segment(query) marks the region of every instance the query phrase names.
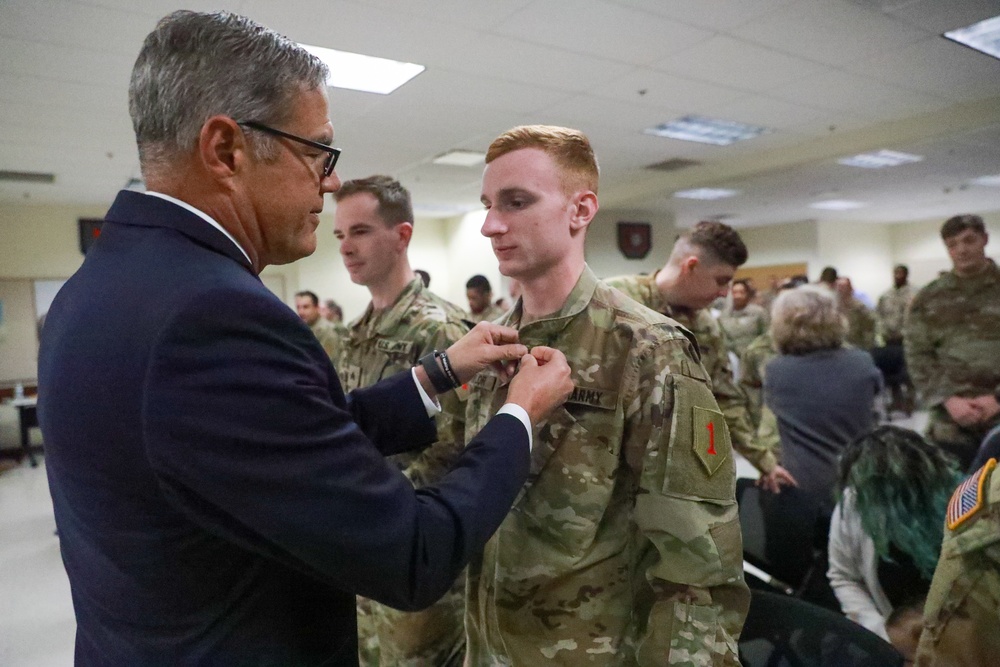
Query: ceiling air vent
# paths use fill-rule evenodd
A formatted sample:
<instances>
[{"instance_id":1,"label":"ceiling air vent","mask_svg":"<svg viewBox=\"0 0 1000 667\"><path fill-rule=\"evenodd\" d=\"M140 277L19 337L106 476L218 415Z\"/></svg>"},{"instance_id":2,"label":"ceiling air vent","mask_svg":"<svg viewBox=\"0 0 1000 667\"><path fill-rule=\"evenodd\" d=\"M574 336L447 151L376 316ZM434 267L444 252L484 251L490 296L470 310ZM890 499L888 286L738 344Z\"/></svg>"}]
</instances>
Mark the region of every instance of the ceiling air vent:
<instances>
[{"instance_id":1,"label":"ceiling air vent","mask_svg":"<svg viewBox=\"0 0 1000 667\"><path fill-rule=\"evenodd\" d=\"M692 160L680 158L675 158L652 164L647 166L646 169L665 172L678 170L702 164L696 160Z\"/></svg>"},{"instance_id":2,"label":"ceiling air vent","mask_svg":"<svg viewBox=\"0 0 1000 667\"><path fill-rule=\"evenodd\" d=\"M32 183L54 183L55 175L51 173L23 172L17 171L10 171L0 170L0 181L9 182Z\"/></svg>"}]
</instances>

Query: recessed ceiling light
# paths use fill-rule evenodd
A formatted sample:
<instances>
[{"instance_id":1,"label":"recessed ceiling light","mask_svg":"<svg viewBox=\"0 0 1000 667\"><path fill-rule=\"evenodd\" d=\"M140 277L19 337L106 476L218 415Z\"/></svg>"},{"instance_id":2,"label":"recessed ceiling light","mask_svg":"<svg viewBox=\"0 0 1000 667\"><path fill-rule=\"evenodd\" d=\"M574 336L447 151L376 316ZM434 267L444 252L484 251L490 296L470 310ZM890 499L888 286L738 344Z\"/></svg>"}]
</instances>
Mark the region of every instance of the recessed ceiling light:
<instances>
[{"instance_id":1,"label":"recessed ceiling light","mask_svg":"<svg viewBox=\"0 0 1000 667\"><path fill-rule=\"evenodd\" d=\"M976 185L996 187L1000 187L1000 174L995 175L991 175L975 178L970 180L969 183Z\"/></svg>"},{"instance_id":2,"label":"recessed ceiling light","mask_svg":"<svg viewBox=\"0 0 1000 667\"><path fill-rule=\"evenodd\" d=\"M651 135L715 145L729 145L738 141L749 139L773 131L767 127L748 125L734 121L715 119L691 115L646 129L642 132Z\"/></svg>"},{"instance_id":3,"label":"recessed ceiling light","mask_svg":"<svg viewBox=\"0 0 1000 667\"><path fill-rule=\"evenodd\" d=\"M923 156L888 150L881 150L876 152L861 154L846 158L839 159L837 163L850 166L873 169L897 166L910 163L918 162L924 160Z\"/></svg>"},{"instance_id":4,"label":"recessed ceiling light","mask_svg":"<svg viewBox=\"0 0 1000 667\"><path fill-rule=\"evenodd\" d=\"M726 198L734 196L741 192L737 190L709 188L697 188L675 192L672 197L679 198L706 200L714 200Z\"/></svg>"},{"instance_id":5,"label":"recessed ceiling light","mask_svg":"<svg viewBox=\"0 0 1000 667\"><path fill-rule=\"evenodd\" d=\"M1000 59L1000 16L996 16L965 27L945 32L942 36L946 38L993 57Z\"/></svg>"},{"instance_id":6,"label":"recessed ceiling light","mask_svg":"<svg viewBox=\"0 0 1000 667\"><path fill-rule=\"evenodd\" d=\"M838 211L858 209L866 206L867 204L860 202L848 200L836 200L828 200L812 203L808 205L811 208L816 209Z\"/></svg>"},{"instance_id":7,"label":"recessed ceiling light","mask_svg":"<svg viewBox=\"0 0 1000 667\"><path fill-rule=\"evenodd\" d=\"M389 94L417 75L425 70L425 66L336 50L323 47L299 44L306 50L321 59L330 68L326 84L335 87L381 94Z\"/></svg>"},{"instance_id":8,"label":"recessed ceiling light","mask_svg":"<svg viewBox=\"0 0 1000 667\"><path fill-rule=\"evenodd\" d=\"M458 150L453 150L438 156L431 161L435 164L467 167L482 166L485 162L485 153L460 149Z\"/></svg>"}]
</instances>

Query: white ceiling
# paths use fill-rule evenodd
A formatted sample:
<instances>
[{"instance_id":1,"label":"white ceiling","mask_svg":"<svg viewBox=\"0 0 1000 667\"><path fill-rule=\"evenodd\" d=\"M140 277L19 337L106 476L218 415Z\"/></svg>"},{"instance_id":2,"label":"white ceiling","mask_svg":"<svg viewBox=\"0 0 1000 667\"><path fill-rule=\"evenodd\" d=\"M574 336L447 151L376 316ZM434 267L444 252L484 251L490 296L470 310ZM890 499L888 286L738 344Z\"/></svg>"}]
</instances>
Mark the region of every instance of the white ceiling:
<instances>
[{"instance_id":1,"label":"white ceiling","mask_svg":"<svg viewBox=\"0 0 1000 667\"><path fill-rule=\"evenodd\" d=\"M501 131L522 123L564 124L585 130L594 144L602 167L601 206L647 212L652 219L674 219L682 225L720 214L737 227L811 219L845 219L881 222L945 217L958 212L1000 210L1000 189L967 184L971 178L1000 173L1000 62L941 38L940 32L1000 14L1000 0L323 0L234 0L227 6L302 42L424 64L428 70L389 96L330 89L331 116L343 155L338 171L344 179L390 172L412 190L419 212L443 214L478 208L480 169L432 165L432 158L453 148L483 150ZM128 75L143 38L176 4L159 0L0 0L0 170L55 173L54 185L0 181L0 202L106 204L139 172L127 106ZM774 132L726 148L643 135L644 128L692 113L769 126ZM917 164L874 171L838 165L837 158L883 148L915 153L926 158ZM735 188L743 194L723 201L702 202L672 198L675 190L706 186ZM808 209L809 202L831 198L865 201L866 208L840 213ZM674 172L650 171L647 166L679 157L700 163ZM219 5L194 0L186 8L214 11Z\"/></svg>"}]
</instances>

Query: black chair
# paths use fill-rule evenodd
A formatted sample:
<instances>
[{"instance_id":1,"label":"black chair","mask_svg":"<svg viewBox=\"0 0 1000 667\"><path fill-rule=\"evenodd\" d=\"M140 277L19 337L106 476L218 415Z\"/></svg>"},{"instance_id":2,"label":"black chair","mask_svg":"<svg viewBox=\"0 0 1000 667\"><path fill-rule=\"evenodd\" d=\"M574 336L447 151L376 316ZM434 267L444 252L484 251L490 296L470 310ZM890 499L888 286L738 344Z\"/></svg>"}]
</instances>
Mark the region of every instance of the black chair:
<instances>
[{"instance_id":1,"label":"black chair","mask_svg":"<svg viewBox=\"0 0 1000 667\"><path fill-rule=\"evenodd\" d=\"M839 605L826 578L828 560L827 547L830 518L819 499L814 495L794 487L785 487L779 495L759 489L753 479L742 478L737 480L737 496L744 547L744 559L784 584L771 585L777 590L792 589L793 595L838 612Z\"/></svg>"},{"instance_id":2,"label":"black chair","mask_svg":"<svg viewBox=\"0 0 1000 667\"><path fill-rule=\"evenodd\" d=\"M837 613L789 596L760 590L752 590L750 609L739 642L739 655L743 667L895 667L904 665L903 656L896 651L893 646L858 624Z\"/></svg>"}]
</instances>

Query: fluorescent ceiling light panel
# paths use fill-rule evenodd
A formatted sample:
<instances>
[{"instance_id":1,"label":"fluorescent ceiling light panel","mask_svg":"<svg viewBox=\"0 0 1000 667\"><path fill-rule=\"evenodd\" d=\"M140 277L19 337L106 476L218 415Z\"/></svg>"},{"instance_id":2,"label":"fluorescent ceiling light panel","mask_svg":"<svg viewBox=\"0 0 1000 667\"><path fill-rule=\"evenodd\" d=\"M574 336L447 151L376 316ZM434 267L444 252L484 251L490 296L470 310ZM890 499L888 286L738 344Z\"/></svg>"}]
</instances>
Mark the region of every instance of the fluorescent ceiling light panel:
<instances>
[{"instance_id":1,"label":"fluorescent ceiling light panel","mask_svg":"<svg viewBox=\"0 0 1000 667\"><path fill-rule=\"evenodd\" d=\"M970 184L985 186L996 187L1000 187L1000 174L992 175L975 178L970 180Z\"/></svg>"},{"instance_id":2,"label":"fluorescent ceiling light panel","mask_svg":"<svg viewBox=\"0 0 1000 667\"><path fill-rule=\"evenodd\" d=\"M691 115L652 127L644 130L645 134L682 140L723 146L771 132L769 128L744 124L738 122Z\"/></svg>"},{"instance_id":3,"label":"fluorescent ceiling light panel","mask_svg":"<svg viewBox=\"0 0 1000 667\"><path fill-rule=\"evenodd\" d=\"M876 152L861 154L838 160L839 164L850 166L873 169L897 166L910 163L918 162L924 160L923 156L888 150L881 150Z\"/></svg>"},{"instance_id":4,"label":"fluorescent ceiling light panel","mask_svg":"<svg viewBox=\"0 0 1000 667\"><path fill-rule=\"evenodd\" d=\"M673 197L678 198L705 200L714 200L726 198L734 196L741 192L737 190L712 188L699 188L687 190L678 191L673 194Z\"/></svg>"},{"instance_id":5,"label":"fluorescent ceiling light panel","mask_svg":"<svg viewBox=\"0 0 1000 667\"><path fill-rule=\"evenodd\" d=\"M944 37L991 56L1000 59L1000 16L996 16L965 27L945 32Z\"/></svg>"},{"instance_id":6,"label":"fluorescent ceiling light panel","mask_svg":"<svg viewBox=\"0 0 1000 667\"><path fill-rule=\"evenodd\" d=\"M811 208L816 209L836 211L840 211L857 209L865 207L866 203L848 200L838 200L827 200L813 203L808 205Z\"/></svg>"},{"instance_id":7,"label":"fluorescent ceiling light panel","mask_svg":"<svg viewBox=\"0 0 1000 667\"><path fill-rule=\"evenodd\" d=\"M335 87L381 94L389 94L417 75L425 70L425 66L320 47L300 44L306 50L321 59L330 68L326 84Z\"/></svg>"},{"instance_id":8,"label":"fluorescent ceiling light panel","mask_svg":"<svg viewBox=\"0 0 1000 667\"><path fill-rule=\"evenodd\" d=\"M485 153L475 151L463 150L452 150L433 159L434 164L455 166L470 167L481 166L485 164Z\"/></svg>"}]
</instances>

